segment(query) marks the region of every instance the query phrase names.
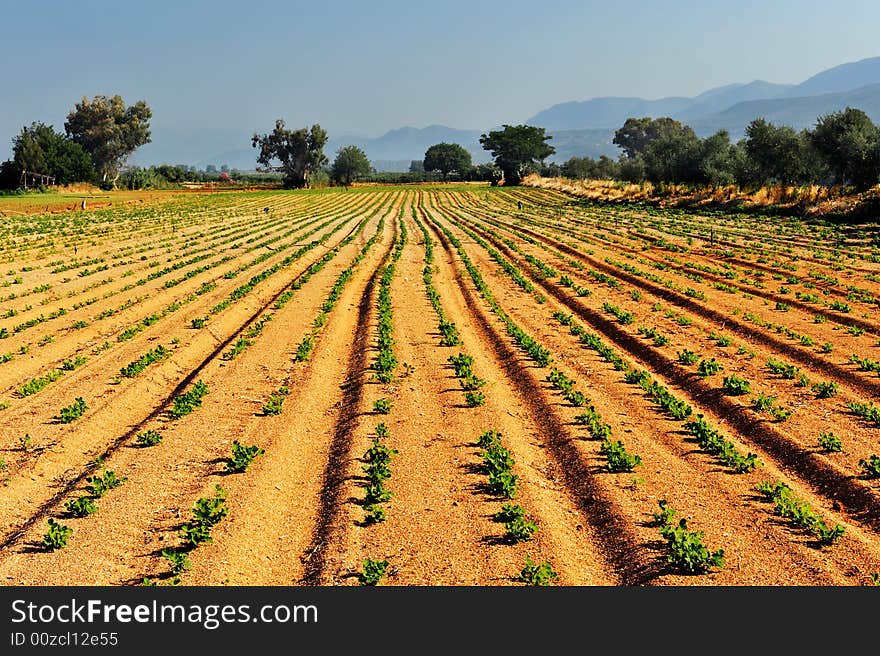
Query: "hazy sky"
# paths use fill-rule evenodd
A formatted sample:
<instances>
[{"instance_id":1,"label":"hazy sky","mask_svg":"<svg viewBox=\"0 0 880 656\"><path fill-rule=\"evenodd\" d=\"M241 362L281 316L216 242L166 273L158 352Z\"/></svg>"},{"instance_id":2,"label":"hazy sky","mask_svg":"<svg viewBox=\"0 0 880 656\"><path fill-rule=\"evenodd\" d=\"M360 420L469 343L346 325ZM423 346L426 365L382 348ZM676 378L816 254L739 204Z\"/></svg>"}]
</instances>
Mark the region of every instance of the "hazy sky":
<instances>
[{"instance_id":1,"label":"hazy sky","mask_svg":"<svg viewBox=\"0 0 880 656\"><path fill-rule=\"evenodd\" d=\"M270 130L278 116L297 127L319 121L332 134L353 133L376 136L393 127L438 124L479 130L522 121L554 103L606 95L636 95L649 98L671 95L694 95L716 85L763 79L773 82L797 82L833 65L879 55L880 1L686 0L613 2L533 0L481 1L295 0L210 1L0 0L0 47L3 75L0 103L0 157L6 157L10 137L34 119L62 127L66 112L84 95L120 93L128 103L144 98L153 109L154 139Z\"/></svg>"}]
</instances>

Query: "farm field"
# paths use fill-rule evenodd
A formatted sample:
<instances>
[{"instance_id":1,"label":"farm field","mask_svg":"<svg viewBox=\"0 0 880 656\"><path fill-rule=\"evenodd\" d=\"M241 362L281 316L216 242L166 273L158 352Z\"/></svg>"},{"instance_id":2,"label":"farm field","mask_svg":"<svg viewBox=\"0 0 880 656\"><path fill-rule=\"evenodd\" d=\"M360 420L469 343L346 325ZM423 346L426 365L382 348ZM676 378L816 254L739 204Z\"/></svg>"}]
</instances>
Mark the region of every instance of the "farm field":
<instances>
[{"instance_id":1,"label":"farm field","mask_svg":"<svg viewBox=\"0 0 880 656\"><path fill-rule=\"evenodd\" d=\"M880 576L880 244L875 226L837 226L771 217L588 204L548 189L442 185L286 192L187 193L78 212L3 216L0 223L0 580L5 585L497 585L872 585Z\"/></svg>"}]
</instances>

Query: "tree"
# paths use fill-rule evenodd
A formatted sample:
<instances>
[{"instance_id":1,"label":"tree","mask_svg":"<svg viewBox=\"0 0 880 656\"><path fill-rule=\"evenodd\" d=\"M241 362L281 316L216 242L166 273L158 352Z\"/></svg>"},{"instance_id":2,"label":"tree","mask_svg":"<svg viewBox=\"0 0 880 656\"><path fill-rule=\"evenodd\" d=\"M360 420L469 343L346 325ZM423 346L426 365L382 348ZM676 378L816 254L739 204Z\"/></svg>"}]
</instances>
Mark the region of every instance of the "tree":
<instances>
[{"instance_id":1,"label":"tree","mask_svg":"<svg viewBox=\"0 0 880 656\"><path fill-rule=\"evenodd\" d=\"M284 119L277 119L274 131L263 135L254 134L252 138L252 147L260 149L257 162L268 170L280 171L284 173L284 185L289 188L301 188L307 186L310 173L329 162L322 150L328 139L327 132L316 123L310 127L293 130L286 129ZM273 160L278 160L280 165L272 165Z\"/></svg>"},{"instance_id":2,"label":"tree","mask_svg":"<svg viewBox=\"0 0 880 656\"><path fill-rule=\"evenodd\" d=\"M425 171L424 164L423 160L411 160L409 171L411 173L422 173Z\"/></svg>"},{"instance_id":3,"label":"tree","mask_svg":"<svg viewBox=\"0 0 880 656\"><path fill-rule=\"evenodd\" d=\"M330 171L330 176L333 181L347 186L353 181L360 177L368 176L373 170L365 152L357 146L351 145L339 149Z\"/></svg>"},{"instance_id":4,"label":"tree","mask_svg":"<svg viewBox=\"0 0 880 656\"><path fill-rule=\"evenodd\" d=\"M506 185L518 185L528 166L540 163L555 152L555 148L545 142L553 137L545 135L545 129L526 125L503 125L501 130L491 131L487 134L481 135L480 142L484 149L491 151L497 166L501 169Z\"/></svg>"},{"instance_id":5,"label":"tree","mask_svg":"<svg viewBox=\"0 0 880 656\"><path fill-rule=\"evenodd\" d=\"M84 97L68 115L65 124L65 130L70 139L81 146L89 156L102 182L115 184L121 167L127 158L139 147L151 141L149 122L152 116L152 111L142 99L128 108L119 94L112 97L97 95L91 101Z\"/></svg>"},{"instance_id":6,"label":"tree","mask_svg":"<svg viewBox=\"0 0 880 656\"><path fill-rule=\"evenodd\" d=\"M844 110L819 117L814 130L808 135L811 143L827 162L831 171L839 183L849 183L860 189L866 189L876 184L880 175L880 130L863 111L848 107Z\"/></svg>"},{"instance_id":7,"label":"tree","mask_svg":"<svg viewBox=\"0 0 880 656\"><path fill-rule=\"evenodd\" d=\"M13 160L19 172L25 170L54 176L56 184L66 184L74 182L91 181L95 180L95 172L90 159L81 146L66 138L64 134L55 131L54 127L35 121L31 126L22 128L20 134L13 138Z\"/></svg>"},{"instance_id":8,"label":"tree","mask_svg":"<svg viewBox=\"0 0 880 656\"><path fill-rule=\"evenodd\" d=\"M685 130L691 130L677 121L668 117L656 118L645 117L643 118L628 118L622 127L616 131L612 142L623 150L626 158L634 158L644 153L648 146L662 136L673 134L680 134Z\"/></svg>"},{"instance_id":9,"label":"tree","mask_svg":"<svg viewBox=\"0 0 880 656\"><path fill-rule=\"evenodd\" d=\"M655 182L695 182L698 176L701 142L691 128L672 120L673 125L668 123L659 131L657 136L649 141L639 155L644 161L647 178Z\"/></svg>"},{"instance_id":10,"label":"tree","mask_svg":"<svg viewBox=\"0 0 880 656\"><path fill-rule=\"evenodd\" d=\"M773 181L782 184L794 184L811 181L809 144L805 135L787 126L777 126L761 118L752 121L746 128L746 137L744 141L745 152L753 164L752 168L753 182L757 184L766 184Z\"/></svg>"},{"instance_id":11,"label":"tree","mask_svg":"<svg viewBox=\"0 0 880 656\"><path fill-rule=\"evenodd\" d=\"M440 171L444 181L450 172L456 172L463 176L466 171L472 166L471 154L459 144L442 142L431 146L426 150L423 162L425 171Z\"/></svg>"}]
</instances>

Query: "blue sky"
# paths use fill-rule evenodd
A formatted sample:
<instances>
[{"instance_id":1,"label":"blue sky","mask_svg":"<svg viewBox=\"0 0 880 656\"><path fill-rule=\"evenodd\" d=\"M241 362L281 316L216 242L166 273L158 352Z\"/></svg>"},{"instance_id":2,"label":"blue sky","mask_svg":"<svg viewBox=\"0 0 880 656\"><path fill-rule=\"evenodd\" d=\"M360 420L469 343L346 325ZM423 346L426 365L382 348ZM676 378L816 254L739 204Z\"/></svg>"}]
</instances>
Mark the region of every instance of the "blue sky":
<instances>
[{"instance_id":1,"label":"blue sky","mask_svg":"<svg viewBox=\"0 0 880 656\"><path fill-rule=\"evenodd\" d=\"M799 82L824 68L880 54L875 31L880 22L880 2L813 2L685 0L661 2L445 1L428 3L375 0L320 2L250 0L111 2L104 0L0 0L0 49L3 55L3 95L0 99L0 156L5 158L10 138L33 119L63 127L65 113L84 95L120 93L127 102L144 98L153 109L154 139L195 140L269 130L279 116L295 127L318 122L333 134L352 133L375 136L395 127L437 124L486 130L499 124L520 122L554 103L606 95L635 95L649 98L696 94L714 86L760 79L776 82Z\"/></svg>"}]
</instances>

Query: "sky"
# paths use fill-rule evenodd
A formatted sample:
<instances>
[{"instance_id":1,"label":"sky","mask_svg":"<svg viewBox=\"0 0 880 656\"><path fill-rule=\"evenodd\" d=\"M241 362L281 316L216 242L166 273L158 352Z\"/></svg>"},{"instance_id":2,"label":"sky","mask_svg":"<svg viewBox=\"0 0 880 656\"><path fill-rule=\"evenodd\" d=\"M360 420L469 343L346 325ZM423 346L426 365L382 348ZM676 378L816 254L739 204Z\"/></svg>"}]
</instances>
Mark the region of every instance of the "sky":
<instances>
[{"instance_id":1,"label":"sky","mask_svg":"<svg viewBox=\"0 0 880 656\"><path fill-rule=\"evenodd\" d=\"M487 130L504 123L519 123L555 103L607 95L656 97L697 94L712 87L757 79L795 84L823 69L880 54L875 31L880 22L880 3L873 1L686 0L609 2L542 0L402 2L395 0L326 1L268 0L152 0L145 2L94 0L0 0L0 51L4 78L0 95L0 158L9 157L11 137L35 119L63 128L65 115L82 96L120 94L128 104L143 98L153 110L153 137L197 148L271 130L277 117L296 127L319 123L332 135L355 134L374 137L396 127L441 124L457 128Z\"/></svg>"}]
</instances>

